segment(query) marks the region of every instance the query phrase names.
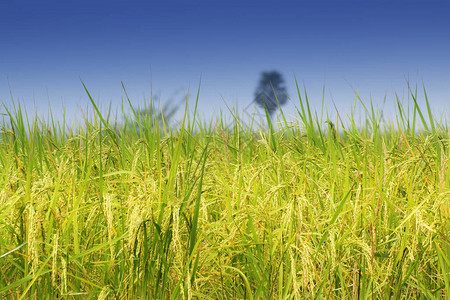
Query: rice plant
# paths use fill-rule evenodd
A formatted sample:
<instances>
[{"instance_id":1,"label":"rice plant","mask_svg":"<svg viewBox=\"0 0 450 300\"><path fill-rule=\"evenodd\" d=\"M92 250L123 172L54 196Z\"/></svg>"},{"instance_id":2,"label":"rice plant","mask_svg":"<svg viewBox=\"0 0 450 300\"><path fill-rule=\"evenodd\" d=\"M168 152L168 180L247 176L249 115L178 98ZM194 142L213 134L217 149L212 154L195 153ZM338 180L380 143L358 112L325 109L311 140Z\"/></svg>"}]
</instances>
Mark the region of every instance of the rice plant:
<instances>
[{"instance_id":1,"label":"rice plant","mask_svg":"<svg viewBox=\"0 0 450 300\"><path fill-rule=\"evenodd\" d=\"M356 97L355 105L364 106L363 126L356 125L356 117L331 119L311 110L307 94L298 90L297 121L289 122L282 110L277 121L267 115L267 129L255 128L253 122L243 122L233 110L233 124L229 127L221 117L207 124L187 109L188 95L183 120L176 126L168 126L159 112L145 118L132 107L130 99L125 101L135 113L119 122L101 112L92 98L92 116L80 124L28 116L18 104L10 110L6 106L0 135L0 295L8 299L369 299L450 299L450 210L449 127L432 116L425 90L425 104L420 103L416 90L411 92L412 108L407 108L398 100L396 119L385 123L377 109Z\"/></svg>"}]
</instances>

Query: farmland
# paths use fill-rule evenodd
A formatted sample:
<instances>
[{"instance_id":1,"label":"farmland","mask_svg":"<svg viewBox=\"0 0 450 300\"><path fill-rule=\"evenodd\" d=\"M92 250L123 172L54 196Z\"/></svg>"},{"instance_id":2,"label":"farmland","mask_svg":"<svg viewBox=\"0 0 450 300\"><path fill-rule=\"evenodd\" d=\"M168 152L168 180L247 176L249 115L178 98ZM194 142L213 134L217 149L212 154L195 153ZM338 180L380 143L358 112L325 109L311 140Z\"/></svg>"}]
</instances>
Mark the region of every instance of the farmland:
<instances>
[{"instance_id":1,"label":"farmland","mask_svg":"<svg viewBox=\"0 0 450 300\"><path fill-rule=\"evenodd\" d=\"M267 117L264 130L250 122L242 123L235 113L231 127L220 119L204 124L194 114L186 111L179 126L165 126L164 120L140 117L137 113L119 124L102 113L92 100L93 116L80 124L67 124L49 118L45 121L27 116L18 105L7 111L1 126L0 160L0 295L12 299L222 299L302 299L309 298L354 299L378 298L405 299L442 299L450 297L450 170L449 127L433 118L428 101L419 104L416 92L411 92L411 106L407 110L399 101L395 121L385 123L374 107L366 105L363 126L356 125L352 116L346 126L340 119L330 120L311 111L308 101L299 90L297 122L287 121L282 111L274 121Z\"/></svg>"}]
</instances>

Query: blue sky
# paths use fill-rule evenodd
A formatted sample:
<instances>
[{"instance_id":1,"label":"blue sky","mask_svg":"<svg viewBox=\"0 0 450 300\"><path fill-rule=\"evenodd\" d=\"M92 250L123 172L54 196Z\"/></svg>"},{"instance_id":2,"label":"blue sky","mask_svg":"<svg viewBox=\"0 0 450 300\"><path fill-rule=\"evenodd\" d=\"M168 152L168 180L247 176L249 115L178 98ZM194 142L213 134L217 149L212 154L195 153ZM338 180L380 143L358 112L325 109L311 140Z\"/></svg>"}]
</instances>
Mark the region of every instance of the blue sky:
<instances>
[{"instance_id":1,"label":"blue sky","mask_svg":"<svg viewBox=\"0 0 450 300\"><path fill-rule=\"evenodd\" d=\"M353 89L357 89L367 104L371 96L376 107L382 108L385 94L387 116L393 112L394 91L407 102L406 79L421 89L424 82L434 112L448 117L450 98L450 6L447 1L360 0L348 1L156 1L41 1L37 4L30 1L13 0L0 5L0 100L7 105L11 104L10 87L15 100L25 104L29 113L37 109L40 114L47 112L49 102L55 114L60 115L64 105L70 117L89 107L89 101L80 81L84 81L95 100L106 109L111 102L113 108L118 108L124 95L121 85L122 80L133 103L140 106L150 98L151 90L163 102L172 98L178 103L187 92L196 93L201 77L200 114L206 118L226 110L225 103L243 109L251 102L261 72L276 69L284 75L293 102L285 107L286 113L295 115L295 105L298 100L295 89L294 74L301 86L305 85L310 99L319 110L325 84L325 103L329 110L333 110L333 100L341 114L348 113L355 98Z\"/></svg>"}]
</instances>

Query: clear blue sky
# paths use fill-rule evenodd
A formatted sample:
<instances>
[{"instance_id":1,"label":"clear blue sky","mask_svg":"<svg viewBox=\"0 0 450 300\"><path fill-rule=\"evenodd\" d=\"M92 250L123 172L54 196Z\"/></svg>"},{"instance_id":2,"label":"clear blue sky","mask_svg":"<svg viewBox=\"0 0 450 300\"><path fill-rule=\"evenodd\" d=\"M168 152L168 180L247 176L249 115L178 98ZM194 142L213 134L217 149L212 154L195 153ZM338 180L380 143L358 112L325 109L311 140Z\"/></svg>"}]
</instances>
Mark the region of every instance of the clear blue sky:
<instances>
[{"instance_id":1,"label":"clear blue sky","mask_svg":"<svg viewBox=\"0 0 450 300\"><path fill-rule=\"evenodd\" d=\"M0 100L10 106L10 86L15 100L26 104L30 114L36 107L40 113L46 113L49 101L55 113L60 114L63 104L70 116L87 107L89 102L79 78L85 82L95 100L105 108L111 103L114 109L120 105L123 93L120 82L123 81L134 104L140 105L150 97L150 90L164 102L170 98L181 99L188 89L195 95L201 75L200 113L207 117L227 108L224 103L244 109L251 101L261 72L276 69L284 75L292 101L299 101L295 91L294 74L301 85L305 84L311 101L320 105L323 84L326 88L325 99L328 109L333 110L333 100L341 112L346 113L355 100L352 87L359 90L364 101L369 102L371 96L377 107L381 109L383 97L386 93L386 109L393 107L395 91L407 101L406 79L421 89L424 81L434 111L448 118L450 98L450 1L429 0L425 1L410 0L274 1L132 1L30 1L14 0L0 3ZM294 103L286 106L287 112L294 114Z\"/></svg>"}]
</instances>

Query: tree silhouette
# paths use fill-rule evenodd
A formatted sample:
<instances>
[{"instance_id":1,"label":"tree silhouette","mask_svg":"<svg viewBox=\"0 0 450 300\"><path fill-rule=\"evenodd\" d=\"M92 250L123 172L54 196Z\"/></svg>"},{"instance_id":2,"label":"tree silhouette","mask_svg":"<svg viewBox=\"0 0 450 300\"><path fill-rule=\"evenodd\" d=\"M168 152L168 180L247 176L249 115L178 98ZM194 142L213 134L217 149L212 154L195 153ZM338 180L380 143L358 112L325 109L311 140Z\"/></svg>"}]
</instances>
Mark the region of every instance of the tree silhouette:
<instances>
[{"instance_id":1,"label":"tree silhouette","mask_svg":"<svg viewBox=\"0 0 450 300\"><path fill-rule=\"evenodd\" d=\"M116 125L116 132L120 135L121 133L119 128L127 128L125 129L139 135L142 131L145 135L150 131L155 129L155 125L159 125L160 131L162 134L164 131L164 126L172 127L172 120L182 103L184 103L187 96L184 96L180 101L175 103L173 98L165 102L161 107L153 101L153 96L151 99L150 103L145 103L143 109L142 107L132 108L132 113L124 115L121 123Z\"/></svg>"},{"instance_id":2,"label":"tree silhouette","mask_svg":"<svg viewBox=\"0 0 450 300\"><path fill-rule=\"evenodd\" d=\"M286 103L288 98L286 88L283 77L279 72L275 71L268 72L262 72L260 80L255 92L255 97L254 101L259 106L263 108L266 107L270 117L271 117L278 107L278 102L280 106Z\"/></svg>"}]
</instances>

